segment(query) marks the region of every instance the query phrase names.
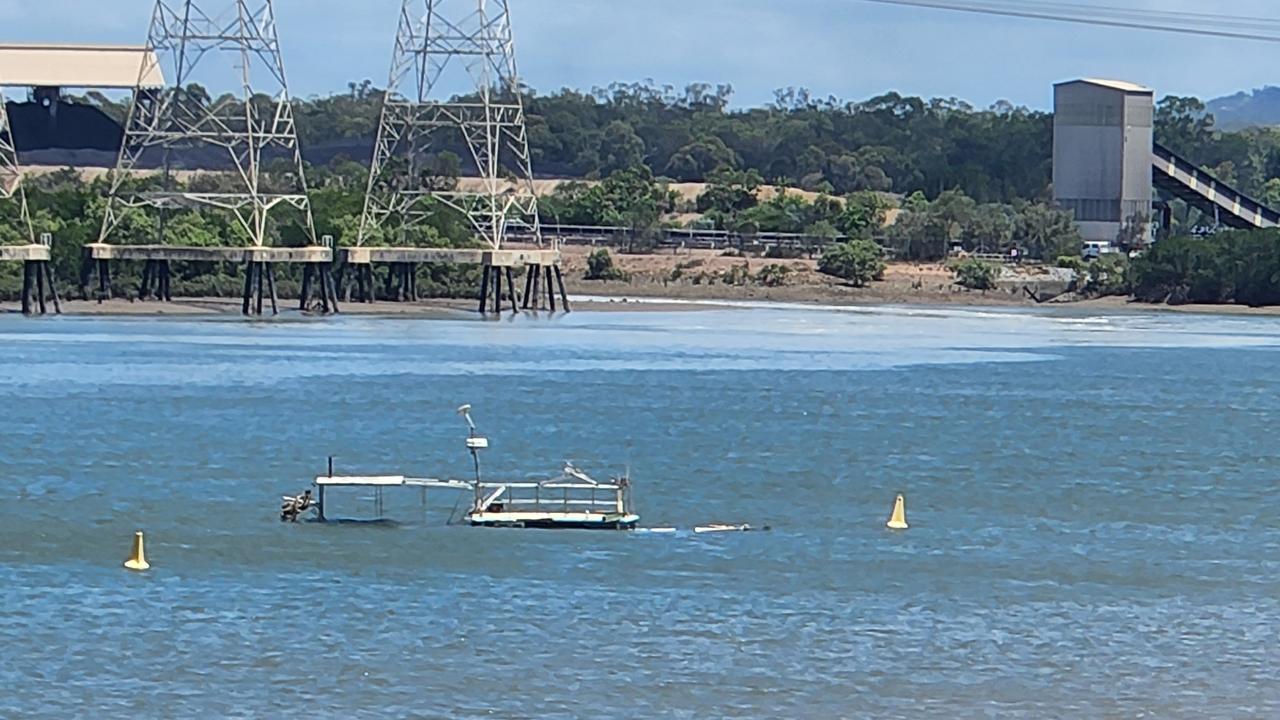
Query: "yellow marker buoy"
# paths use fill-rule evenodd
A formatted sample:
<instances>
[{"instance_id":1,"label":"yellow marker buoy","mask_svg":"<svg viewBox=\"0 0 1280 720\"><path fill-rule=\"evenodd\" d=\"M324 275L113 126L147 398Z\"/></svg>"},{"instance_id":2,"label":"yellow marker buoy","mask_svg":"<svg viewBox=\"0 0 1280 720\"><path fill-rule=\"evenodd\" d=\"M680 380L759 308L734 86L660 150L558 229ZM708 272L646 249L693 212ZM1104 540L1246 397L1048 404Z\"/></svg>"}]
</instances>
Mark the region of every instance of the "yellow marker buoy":
<instances>
[{"instance_id":1,"label":"yellow marker buoy","mask_svg":"<svg viewBox=\"0 0 1280 720\"><path fill-rule=\"evenodd\" d=\"M150 566L145 557L143 532L139 531L135 533L130 558L124 563L124 567L131 570L140 571L148 570Z\"/></svg>"},{"instance_id":2,"label":"yellow marker buoy","mask_svg":"<svg viewBox=\"0 0 1280 720\"><path fill-rule=\"evenodd\" d=\"M906 520L905 509L905 497L899 493L896 497L891 517L886 524L888 528L898 530L906 530L909 526Z\"/></svg>"}]
</instances>

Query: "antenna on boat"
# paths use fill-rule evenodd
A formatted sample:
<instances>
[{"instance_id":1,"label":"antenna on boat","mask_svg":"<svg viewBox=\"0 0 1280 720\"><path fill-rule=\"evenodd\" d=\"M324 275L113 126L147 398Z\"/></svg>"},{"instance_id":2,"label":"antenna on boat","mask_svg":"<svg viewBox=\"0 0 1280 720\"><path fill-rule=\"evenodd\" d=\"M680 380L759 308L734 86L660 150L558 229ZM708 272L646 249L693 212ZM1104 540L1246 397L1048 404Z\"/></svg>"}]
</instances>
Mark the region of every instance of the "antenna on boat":
<instances>
[{"instance_id":1,"label":"antenna on boat","mask_svg":"<svg viewBox=\"0 0 1280 720\"><path fill-rule=\"evenodd\" d=\"M470 415L472 408L471 404L464 404L457 409L457 413L462 416L463 416L470 429L472 436L474 436L476 429L476 427Z\"/></svg>"},{"instance_id":2,"label":"antenna on boat","mask_svg":"<svg viewBox=\"0 0 1280 720\"><path fill-rule=\"evenodd\" d=\"M457 409L458 414L464 418L469 428L469 433L466 442L466 446L473 458L475 477L475 491L478 503L481 490L481 471L479 455L480 450L489 449L488 440L478 435L476 426L471 416L472 405L464 404Z\"/></svg>"}]
</instances>

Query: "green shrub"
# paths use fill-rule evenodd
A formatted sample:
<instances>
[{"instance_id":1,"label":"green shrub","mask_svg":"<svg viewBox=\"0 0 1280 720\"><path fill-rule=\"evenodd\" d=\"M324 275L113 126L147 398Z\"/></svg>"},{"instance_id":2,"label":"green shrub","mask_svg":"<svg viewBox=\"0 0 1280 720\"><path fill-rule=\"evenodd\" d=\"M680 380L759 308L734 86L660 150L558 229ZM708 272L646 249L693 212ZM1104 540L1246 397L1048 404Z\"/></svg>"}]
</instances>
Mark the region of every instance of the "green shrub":
<instances>
[{"instance_id":1,"label":"green shrub","mask_svg":"<svg viewBox=\"0 0 1280 720\"><path fill-rule=\"evenodd\" d=\"M1097 296L1128 295L1130 291L1129 274L1129 262L1127 256L1116 253L1101 256L1088 265L1086 292Z\"/></svg>"},{"instance_id":2,"label":"green shrub","mask_svg":"<svg viewBox=\"0 0 1280 720\"><path fill-rule=\"evenodd\" d=\"M14 301L20 299L23 282L21 273L22 269L22 263L0 263L0 301ZM59 289L65 293L65 288Z\"/></svg>"},{"instance_id":3,"label":"green shrub","mask_svg":"<svg viewBox=\"0 0 1280 720\"><path fill-rule=\"evenodd\" d=\"M1238 303L1253 306L1280 305L1280 231L1274 229L1226 231L1209 237L1177 237L1161 240L1132 262L1128 276L1132 292L1139 301L1174 303Z\"/></svg>"},{"instance_id":4,"label":"green shrub","mask_svg":"<svg viewBox=\"0 0 1280 720\"><path fill-rule=\"evenodd\" d=\"M591 253L587 260L588 269L584 279L601 281L626 280L626 274L615 266L610 252L606 249L601 248Z\"/></svg>"},{"instance_id":5,"label":"green shrub","mask_svg":"<svg viewBox=\"0 0 1280 720\"><path fill-rule=\"evenodd\" d=\"M869 282L882 279L886 266L881 247L871 240L855 240L830 246L819 259L818 268L821 273L844 279L856 287L866 286Z\"/></svg>"},{"instance_id":6,"label":"green shrub","mask_svg":"<svg viewBox=\"0 0 1280 720\"><path fill-rule=\"evenodd\" d=\"M955 274L955 283L961 286L973 290L994 290L999 276L999 267L991 263L971 258L967 258L950 263L950 268Z\"/></svg>"},{"instance_id":7,"label":"green shrub","mask_svg":"<svg viewBox=\"0 0 1280 720\"><path fill-rule=\"evenodd\" d=\"M776 264L769 264L760 270L756 275L756 282L767 287L779 287L785 285L789 277L794 272L791 268L784 265Z\"/></svg>"},{"instance_id":8,"label":"green shrub","mask_svg":"<svg viewBox=\"0 0 1280 720\"><path fill-rule=\"evenodd\" d=\"M1081 257L1075 256L1061 256L1056 259L1055 267L1073 270L1079 275L1083 276L1088 271L1088 264Z\"/></svg>"},{"instance_id":9,"label":"green shrub","mask_svg":"<svg viewBox=\"0 0 1280 720\"><path fill-rule=\"evenodd\" d=\"M743 264L735 266L721 276L721 280L723 284L737 286L748 285L752 279L748 263L744 262Z\"/></svg>"},{"instance_id":10,"label":"green shrub","mask_svg":"<svg viewBox=\"0 0 1280 720\"><path fill-rule=\"evenodd\" d=\"M802 249L793 247L787 247L779 245L769 245L762 256L767 259L799 259L805 257L806 253Z\"/></svg>"},{"instance_id":11,"label":"green shrub","mask_svg":"<svg viewBox=\"0 0 1280 720\"><path fill-rule=\"evenodd\" d=\"M696 258L679 263L674 269L670 271L667 278L669 282L675 282L687 276L689 270L700 267L704 264L704 259Z\"/></svg>"}]
</instances>

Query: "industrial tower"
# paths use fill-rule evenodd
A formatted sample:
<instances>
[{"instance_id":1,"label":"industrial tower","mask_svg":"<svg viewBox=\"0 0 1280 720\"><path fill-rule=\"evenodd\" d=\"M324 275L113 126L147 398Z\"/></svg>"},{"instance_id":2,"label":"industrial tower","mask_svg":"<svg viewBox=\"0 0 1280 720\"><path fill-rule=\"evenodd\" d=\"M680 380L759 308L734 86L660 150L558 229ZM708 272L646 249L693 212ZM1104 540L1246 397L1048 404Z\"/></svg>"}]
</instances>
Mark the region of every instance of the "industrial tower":
<instances>
[{"instance_id":1,"label":"industrial tower","mask_svg":"<svg viewBox=\"0 0 1280 720\"><path fill-rule=\"evenodd\" d=\"M397 221L399 230L417 224L431 213L432 197L466 216L481 239L493 249L501 249L509 222L526 226L541 242L523 103L516 68L508 0L403 0L388 85L372 163L366 205L358 244L363 245L372 233ZM478 187L474 192L435 185L422 175L429 152L464 150L464 175L475 177Z\"/></svg>"},{"instance_id":2,"label":"industrial tower","mask_svg":"<svg viewBox=\"0 0 1280 720\"><path fill-rule=\"evenodd\" d=\"M23 182L23 174L21 170L7 110L7 103L2 93L0 93L0 199L14 201L18 204L20 229L30 243L35 244L35 236Z\"/></svg>"},{"instance_id":3,"label":"industrial tower","mask_svg":"<svg viewBox=\"0 0 1280 720\"><path fill-rule=\"evenodd\" d=\"M42 234L40 244L36 243L34 228L25 191L23 174L19 163L5 98L0 91L0 200L16 202L18 213L18 232L26 241L26 245L0 246L0 261L19 261L23 263L22 311L24 315L30 315L37 311L43 315L47 312L46 300L51 294L56 312L61 312L52 266L51 235Z\"/></svg>"},{"instance_id":4,"label":"industrial tower","mask_svg":"<svg viewBox=\"0 0 1280 720\"><path fill-rule=\"evenodd\" d=\"M517 295L511 276L514 261L504 250L510 230L517 229L539 249L545 248L534 190L524 106L517 71L508 0L404 0L401 8L388 84L370 172L366 204L356 245L363 248L376 236L404 243L407 232L434 213L449 208L466 218L485 248L482 308L492 286L493 310L502 306L502 270L506 271L509 296L514 307ZM442 151L458 154L466 188L442 180L429 170ZM559 279L558 254L554 246L529 263L524 304L529 307L531 279L543 269L549 280L553 268ZM554 307L548 282L548 301Z\"/></svg>"},{"instance_id":5,"label":"industrial tower","mask_svg":"<svg viewBox=\"0 0 1280 720\"><path fill-rule=\"evenodd\" d=\"M268 246L271 211L286 205L301 211L308 245L316 244L295 122L282 59L272 0L157 0L148 36L149 62L160 64L172 85L160 91L143 89L141 80L130 110L99 240L105 244L130 208L168 210L203 206L231 212L253 248ZM231 169L233 181L217 188L185 191L174 186L172 172L176 166L191 169ZM163 162L164 184L160 191L139 193L130 190L131 172L155 161ZM268 176L262 171L265 160L291 160L290 172ZM235 92L213 98L192 89L196 82L216 90L234 86ZM144 63L139 78L156 70ZM196 168L213 159L217 168Z\"/></svg>"}]
</instances>

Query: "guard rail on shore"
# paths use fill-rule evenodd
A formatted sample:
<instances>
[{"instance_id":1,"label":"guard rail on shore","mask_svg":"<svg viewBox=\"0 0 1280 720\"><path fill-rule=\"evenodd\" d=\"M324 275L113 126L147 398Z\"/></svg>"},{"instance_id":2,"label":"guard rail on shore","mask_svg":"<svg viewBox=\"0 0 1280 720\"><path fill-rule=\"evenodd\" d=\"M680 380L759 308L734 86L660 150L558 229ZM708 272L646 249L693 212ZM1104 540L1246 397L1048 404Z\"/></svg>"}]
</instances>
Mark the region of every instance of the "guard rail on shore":
<instances>
[{"instance_id":1,"label":"guard rail on shore","mask_svg":"<svg viewBox=\"0 0 1280 720\"><path fill-rule=\"evenodd\" d=\"M567 245L584 245L617 248L651 247L669 249L692 249L715 250L739 249L759 252L774 248L810 255L817 254L830 245L847 240L844 236L826 237L794 233L740 233L721 230L707 230L680 228L667 228L641 232L625 227L550 224L542 226L543 237L556 239ZM511 238L518 241L532 240L532 232L524 228L511 228Z\"/></svg>"}]
</instances>

